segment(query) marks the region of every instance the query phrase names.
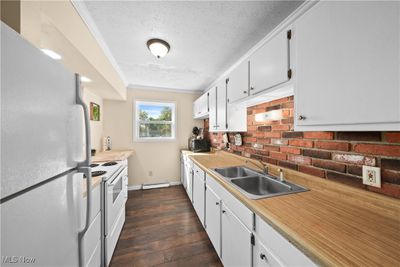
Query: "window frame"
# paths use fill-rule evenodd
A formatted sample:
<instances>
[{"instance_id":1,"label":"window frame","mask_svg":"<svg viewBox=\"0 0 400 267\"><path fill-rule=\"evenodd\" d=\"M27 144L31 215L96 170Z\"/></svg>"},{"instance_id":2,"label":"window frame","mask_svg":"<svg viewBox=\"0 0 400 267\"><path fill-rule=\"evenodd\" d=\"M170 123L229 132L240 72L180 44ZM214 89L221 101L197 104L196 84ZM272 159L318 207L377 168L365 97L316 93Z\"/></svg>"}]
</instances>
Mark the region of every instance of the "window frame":
<instances>
[{"instance_id":1,"label":"window frame","mask_svg":"<svg viewBox=\"0 0 400 267\"><path fill-rule=\"evenodd\" d=\"M134 120L133 124L134 128L134 142L169 142L176 141L177 137L176 130L177 126L177 122L176 118L177 114L177 105L175 101L165 100L141 99L135 99L134 102ZM144 122L139 120L139 105L143 105L166 106L170 106L172 111L171 118L171 123L150 122ZM157 124L171 124L171 137L140 137L139 131L139 127L140 123Z\"/></svg>"}]
</instances>

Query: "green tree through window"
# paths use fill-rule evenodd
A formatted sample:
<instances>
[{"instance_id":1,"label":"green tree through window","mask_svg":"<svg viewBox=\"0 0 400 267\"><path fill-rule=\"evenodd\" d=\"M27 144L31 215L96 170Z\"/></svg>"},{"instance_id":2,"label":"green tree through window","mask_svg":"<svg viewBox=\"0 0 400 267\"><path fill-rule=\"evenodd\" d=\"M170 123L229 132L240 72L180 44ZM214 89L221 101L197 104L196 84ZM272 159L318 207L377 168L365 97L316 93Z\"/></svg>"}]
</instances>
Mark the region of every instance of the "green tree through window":
<instances>
[{"instance_id":1,"label":"green tree through window","mask_svg":"<svg viewBox=\"0 0 400 267\"><path fill-rule=\"evenodd\" d=\"M137 114L136 121L136 139L140 140L171 139L175 139L175 103L165 103L145 101L136 101L136 110Z\"/></svg>"}]
</instances>

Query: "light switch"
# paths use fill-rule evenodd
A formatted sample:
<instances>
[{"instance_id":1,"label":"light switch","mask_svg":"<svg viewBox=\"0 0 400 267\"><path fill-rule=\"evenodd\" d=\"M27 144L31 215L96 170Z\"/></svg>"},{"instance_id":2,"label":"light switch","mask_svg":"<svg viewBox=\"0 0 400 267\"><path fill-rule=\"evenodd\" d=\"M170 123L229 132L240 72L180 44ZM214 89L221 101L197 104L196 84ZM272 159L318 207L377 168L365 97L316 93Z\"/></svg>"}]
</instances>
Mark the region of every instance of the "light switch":
<instances>
[{"instance_id":1,"label":"light switch","mask_svg":"<svg viewBox=\"0 0 400 267\"><path fill-rule=\"evenodd\" d=\"M363 184L381 188L381 178L380 169L379 167L375 167L367 166L363 165Z\"/></svg>"}]
</instances>

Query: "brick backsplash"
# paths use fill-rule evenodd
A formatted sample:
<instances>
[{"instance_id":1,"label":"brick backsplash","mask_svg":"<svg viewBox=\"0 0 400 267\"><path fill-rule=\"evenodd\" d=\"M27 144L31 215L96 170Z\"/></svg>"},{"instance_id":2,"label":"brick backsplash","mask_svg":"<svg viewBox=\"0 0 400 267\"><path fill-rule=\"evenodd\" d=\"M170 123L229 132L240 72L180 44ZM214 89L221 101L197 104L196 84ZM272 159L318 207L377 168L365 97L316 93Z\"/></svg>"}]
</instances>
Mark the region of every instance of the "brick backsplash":
<instances>
[{"instance_id":1,"label":"brick backsplash","mask_svg":"<svg viewBox=\"0 0 400 267\"><path fill-rule=\"evenodd\" d=\"M246 157L252 158L326 179L332 180L397 198L400 198L400 132L293 132L293 106L294 97L291 96L247 108L247 114L248 132L242 133L243 141L243 146L231 145L230 152ZM362 185L362 165L376 166L381 167L382 187L378 188ZM253 119L255 114L278 109L282 110L283 117L279 120L271 121L257 122ZM212 146L216 148L222 148L226 146L222 142L222 133L209 133L208 119L204 120L205 136L210 139ZM229 133L229 138L233 144L234 133Z\"/></svg>"}]
</instances>

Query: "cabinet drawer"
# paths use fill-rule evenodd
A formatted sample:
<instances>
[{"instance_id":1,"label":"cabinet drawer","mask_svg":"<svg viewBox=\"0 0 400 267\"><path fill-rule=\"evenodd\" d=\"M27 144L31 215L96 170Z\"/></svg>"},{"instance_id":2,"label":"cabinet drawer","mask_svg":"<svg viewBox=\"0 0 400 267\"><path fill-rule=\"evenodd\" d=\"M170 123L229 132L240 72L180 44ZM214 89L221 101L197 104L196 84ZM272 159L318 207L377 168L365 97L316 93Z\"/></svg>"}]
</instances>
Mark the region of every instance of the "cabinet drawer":
<instances>
[{"instance_id":1,"label":"cabinet drawer","mask_svg":"<svg viewBox=\"0 0 400 267\"><path fill-rule=\"evenodd\" d=\"M257 240L255 244L254 251L254 267L282 267L284 266L280 260L265 246L259 241L261 240Z\"/></svg>"},{"instance_id":2,"label":"cabinet drawer","mask_svg":"<svg viewBox=\"0 0 400 267\"><path fill-rule=\"evenodd\" d=\"M256 236L259 241L265 245L272 254L281 261L283 265L292 266L316 266L310 259L294 246L286 239L263 220L258 216L256 216Z\"/></svg>"},{"instance_id":3,"label":"cabinet drawer","mask_svg":"<svg viewBox=\"0 0 400 267\"><path fill-rule=\"evenodd\" d=\"M100 210L101 201L100 197L101 193L101 184L94 187L91 192L92 193L91 212L90 214L91 222L99 212ZM82 228L84 225L86 216L87 196L86 196L82 198L82 207L81 212L82 224L81 222Z\"/></svg>"},{"instance_id":4,"label":"cabinet drawer","mask_svg":"<svg viewBox=\"0 0 400 267\"><path fill-rule=\"evenodd\" d=\"M206 176L206 184L220 197L222 201L240 220L247 228L251 230L253 226L253 212L250 210L235 197L229 192L211 176L208 173Z\"/></svg>"},{"instance_id":5,"label":"cabinet drawer","mask_svg":"<svg viewBox=\"0 0 400 267\"><path fill-rule=\"evenodd\" d=\"M201 178L202 176L204 180L204 178L205 172L198 166L195 164L193 164L193 166L194 174Z\"/></svg>"},{"instance_id":6,"label":"cabinet drawer","mask_svg":"<svg viewBox=\"0 0 400 267\"><path fill-rule=\"evenodd\" d=\"M99 240L94 252L93 253L86 266L87 267L99 267L101 264L101 244L100 240Z\"/></svg>"},{"instance_id":7,"label":"cabinet drawer","mask_svg":"<svg viewBox=\"0 0 400 267\"><path fill-rule=\"evenodd\" d=\"M84 237L83 238L82 244L83 248L83 261L85 266L88 265L89 261L91 261L92 256L96 250L96 246L100 243L101 231L101 213L99 212L91 223Z\"/></svg>"}]
</instances>

